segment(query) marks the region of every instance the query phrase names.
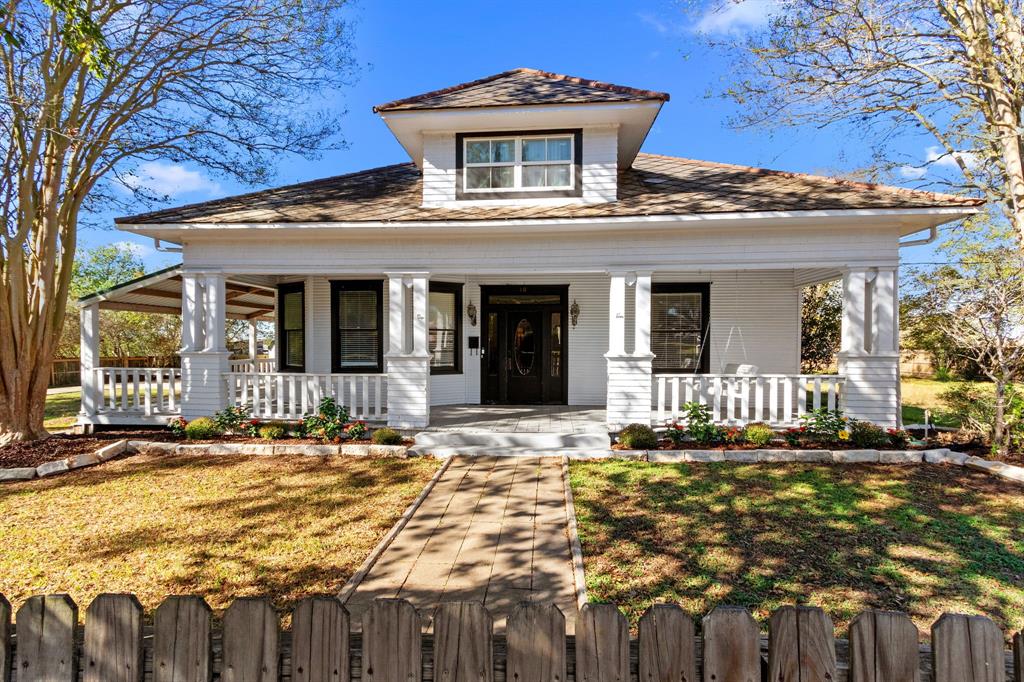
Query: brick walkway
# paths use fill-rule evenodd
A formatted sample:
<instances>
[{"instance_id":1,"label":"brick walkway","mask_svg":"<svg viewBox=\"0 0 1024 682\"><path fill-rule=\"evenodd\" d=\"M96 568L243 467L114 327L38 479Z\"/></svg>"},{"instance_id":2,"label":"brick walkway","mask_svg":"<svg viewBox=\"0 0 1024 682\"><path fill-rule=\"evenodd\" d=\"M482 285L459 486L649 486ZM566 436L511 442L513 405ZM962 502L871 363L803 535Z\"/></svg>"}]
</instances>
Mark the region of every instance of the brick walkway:
<instances>
[{"instance_id":1,"label":"brick walkway","mask_svg":"<svg viewBox=\"0 0 1024 682\"><path fill-rule=\"evenodd\" d=\"M480 601L491 611L497 630L503 630L507 616L519 601L555 602L565 615L570 632L576 618L576 602L560 458L523 457L510 458L478 457L455 459L410 520L346 602L356 624L369 604L375 597L400 597L408 599L422 612L426 623L437 604L443 601Z\"/></svg>"}]
</instances>

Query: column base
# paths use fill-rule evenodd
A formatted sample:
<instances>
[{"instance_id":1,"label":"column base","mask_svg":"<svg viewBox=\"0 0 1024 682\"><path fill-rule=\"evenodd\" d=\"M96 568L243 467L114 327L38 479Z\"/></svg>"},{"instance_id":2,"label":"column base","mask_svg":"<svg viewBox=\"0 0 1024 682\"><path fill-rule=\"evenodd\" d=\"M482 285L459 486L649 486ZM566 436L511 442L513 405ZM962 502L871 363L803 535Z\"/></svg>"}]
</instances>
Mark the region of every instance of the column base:
<instances>
[{"instance_id":1,"label":"column base","mask_svg":"<svg viewBox=\"0 0 1024 682\"><path fill-rule=\"evenodd\" d=\"M386 356L387 378L387 417L388 425L395 428L408 429L425 428L429 423L430 401L430 354L390 354Z\"/></svg>"},{"instance_id":2,"label":"column base","mask_svg":"<svg viewBox=\"0 0 1024 682\"><path fill-rule=\"evenodd\" d=\"M223 374L229 371L230 351L192 351L180 353L182 374L181 385L182 389L181 408L182 416L188 420L205 416L211 416L225 408L227 401L227 391Z\"/></svg>"},{"instance_id":3,"label":"column base","mask_svg":"<svg viewBox=\"0 0 1024 682\"><path fill-rule=\"evenodd\" d=\"M606 421L610 430L617 431L629 424L637 423L651 425L652 403L652 367L654 355L648 354L641 355L613 354L605 354L607 365L607 382Z\"/></svg>"},{"instance_id":4,"label":"column base","mask_svg":"<svg viewBox=\"0 0 1024 682\"><path fill-rule=\"evenodd\" d=\"M843 393L843 410L845 415L852 418L871 422L887 428L896 427L899 422L900 413L899 392L899 353L889 353L870 355L841 352L838 357L838 373L846 378Z\"/></svg>"}]
</instances>

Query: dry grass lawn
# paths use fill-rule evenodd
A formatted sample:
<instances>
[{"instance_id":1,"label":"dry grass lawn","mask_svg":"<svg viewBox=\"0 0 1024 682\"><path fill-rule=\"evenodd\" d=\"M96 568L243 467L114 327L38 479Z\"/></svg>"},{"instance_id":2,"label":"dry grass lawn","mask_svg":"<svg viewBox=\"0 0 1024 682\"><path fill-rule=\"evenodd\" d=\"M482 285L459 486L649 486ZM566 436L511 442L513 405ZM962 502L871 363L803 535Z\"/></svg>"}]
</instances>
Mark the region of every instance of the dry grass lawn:
<instances>
[{"instance_id":1,"label":"dry grass lawn","mask_svg":"<svg viewBox=\"0 0 1024 682\"><path fill-rule=\"evenodd\" d=\"M202 594L216 611L226 607L234 596L270 594L279 609L290 609L298 599L311 594L336 593L417 495L440 464L427 458L400 459L214 456L137 456L50 479L0 486L0 590L16 608L31 594L68 592L82 608L102 592L134 592L149 612L167 595L189 593Z\"/></svg>"},{"instance_id":2,"label":"dry grass lawn","mask_svg":"<svg viewBox=\"0 0 1024 682\"><path fill-rule=\"evenodd\" d=\"M570 468L590 599L622 604L632 624L655 601L677 602L694 614L705 614L718 604L748 605L762 623L779 604L807 603L825 608L844 637L850 618L864 608L907 611L924 634L943 610L982 614L993 618L1006 632L1024 627L1024 495L1019 487L970 470L938 467L787 465L677 465L628 462L574 462Z\"/></svg>"}]
</instances>

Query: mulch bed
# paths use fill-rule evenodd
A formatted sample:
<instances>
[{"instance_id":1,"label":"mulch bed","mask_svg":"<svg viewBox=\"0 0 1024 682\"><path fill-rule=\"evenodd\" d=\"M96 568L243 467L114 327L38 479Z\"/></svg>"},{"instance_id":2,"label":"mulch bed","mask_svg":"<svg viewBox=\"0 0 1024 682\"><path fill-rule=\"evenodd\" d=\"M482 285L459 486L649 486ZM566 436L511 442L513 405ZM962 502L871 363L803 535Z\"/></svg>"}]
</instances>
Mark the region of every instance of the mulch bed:
<instances>
[{"instance_id":1,"label":"mulch bed","mask_svg":"<svg viewBox=\"0 0 1024 682\"><path fill-rule=\"evenodd\" d=\"M825 444L808 442L793 446L785 442L774 442L761 446L745 443L733 443L701 444L694 442L685 442L678 444L669 439L660 439L656 450L727 450L731 451L744 450L761 450L765 449L778 450L853 450L864 449L847 442ZM888 447L879 449L924 450L935 447L949 447L953 449L958 449L955 445L945 444L929 444L925 446L909 446L905 448ZM629 449L619 442L612 445L612 450L625 450Z\"/></svg>"}]
</instances>

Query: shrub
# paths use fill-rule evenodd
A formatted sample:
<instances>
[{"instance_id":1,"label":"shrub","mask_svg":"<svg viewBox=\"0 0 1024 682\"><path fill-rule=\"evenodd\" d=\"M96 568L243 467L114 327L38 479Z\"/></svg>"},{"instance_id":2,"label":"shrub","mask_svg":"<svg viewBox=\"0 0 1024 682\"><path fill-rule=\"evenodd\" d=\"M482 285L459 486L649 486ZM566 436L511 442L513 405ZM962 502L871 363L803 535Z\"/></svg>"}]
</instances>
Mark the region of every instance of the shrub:
<instances>
[{"instance_id":1,"label":"shrub","mask_svg":"<svg viewBox=\"0 0 1024 682\"><path fill-rule=\"evenodd\" d=\"M287 434L287 426L279 422L268 422L258 427L258 433L259 437L265 440L276 440L284 438Z\"/></svg>"},{"instance_id":2,"label":"shrub","mask_svg":"<svg viewBox=\"0 0 1024 682\"><path fill-rule=\"evenodd\" d=\"M324 397L318 407L318 414L306 417L302 422L302 432L309 437L320 439L326 443L339 441L349 420L349 413L343 406L339 406L332 397Z\"/></svg>"},{"instance_id":3,"label":"shrub","mask_svg":"<svg viewBox=\"0 0 1024 682\"><path fill-rule=\"evenodd\" d=\"M849 437L851 444L859 448L876 449L887 447L890 443L890 438L888 433L882 428L870 422L850 419L848 423Z\"/></svg>"},{"instance_id":4,"label":"shrub","mask_svg":"<svg viewBox=\"0 0 1024 682\"><path fill-rule=\"evenodd\" d=\"M183 417L179 416L170 420L167 424L167 428L177 437L184 437L187 422Z\"/></svg>"},{"instance_id":5,"label":"shrub","mask_svg":"<svg viewBox=\"0 0 1024 682\"><path fill-rule=\"evenodd\" d=\"M993 384L974 384L964 383L956 385L940 394L939 398L948 408L948 414L959 421L965 431L983 437L987 443L997 447L992 441L995 429L995 389ZM1004 427L1009 433L1009 443L1012 449L1018 449L1024 446L1024 395L1012 386L1007 386L1005 390Z\"/></svg>"},{"instance_id":6,"label":"shrub","mask_svg":"<svg viewBox=\"0 0 1024 682\"><path fill-rule=\"evenodd\" d=\"M735 426L732 426L721 429L721 438L726 444L734 445L743 441L744 437L744 429L741 427Z\"/></svg>"},{"instance_id":7,"label":"shrub","mask_svg":"<svg viewBox=\"0 0 1024 682\"><path fill-rule=\"evenodd\" d=\"M229 431L235 431L242 430L243 423L248 419L249 411L246 407L239 406L231 406L224 409L214 415L213 420L217 426L222 432Z\"/></svg>"},{"instance_id":8,"label":"shrub","mask_svg":"<svg viewBox=\"0 0 1024 682\"><path fill-rule=\"evenodd\" d=\"M393 429L385 427L385 428L376 429L373 433L371 439L374 444L381 445L400 445L403 439L401 434Z\"/></svg>"},{"instance_id":9,"label":"shrub","mask_svg":"<svg viewBox=\"0 0 1024 682\"><path fill-rule=\"evenodd\" d=\"M886 433L888 443L898 449L905 449L911 444L911 436L906 430L892 428L888 430Z\"/></svg>"},{"instance_id":10,"label":"shrub","mask_svg":"<svg viewBox=\"0 0 1024 682\"><path fill-rule=\"evenodd\" d=\"M723 436L722 428L714 424L710 408L706 405L696 402L688 402L683 407L687 424L687 433L692 440L701 444L709 444L719 441Z\"/></svg>"},{"instance_id":11,"label":"shrub","mask_svg":"<svg viewBox=\"0 0 1024 682\"><path fill-rule=\"evenodd\" d=\"M643 424L636 423L628 425L621 430L618 437L619 442L629 449L653 449L657 447L657 436L651 427Z\"/></svg>"},{"instance_id":12,"label":"shrub","mask_svg":"<svg viewBox=\"0 0 1024 682\"><path fill-rule=\"evenodd\" d=\"M200 417L187 423L184 429L185 437L191 440L200 440L214 438L220 434L220 430L214 419L207 417Z\"/></svg>"},{"instance_id":13,"label":"shrub","mask_svg":"<svg viewBox=\"0 0 1024 682\"><path fill-rule=\"evenodd\" d=\"M674 422L666 428L666 436L672 441L674 445L678 447L684 442L687 432L685 427L676 422Z\"/></svg>"},{"instance_id":14,"label":"shrub","mask_svg":"<svg viewBox=\"0 0 1024 682\"><path fill-rule=\"evenodd\" d=\"M847 428L847 420L843 415L841 410L832 410L822 407L814 410L800 417L807 435L816 440L823 443L832 443L850 438Z\"/></svg>"},{"instance_id":15,"label":"shrub","mask_svg":"<svg viewBox=\"0 0 1024 682\"><path fill-rule=\"evenodd\" d=\"M368 430L366 423L362 421L356 421L349 424L345 429L345 431L350 438L356 440L364 438Z\"/></svg>"},{"instance_id":16,"label":"shrub","mask_svg":"<svg viewBox=\"0 0 1024 682\"><path fill-rule=\"evenodd\" d=\"M798 447L802 445L806 437L806 427L798 427L796 428L789 428L782 432L782 436L787 444L792 447Z\"/></svg>"},{"instance_id":17,"label":"shrub","mask_svg":"<svg viewBox=\"0 0 1024 682\"><path fill-rule=\"evenodd\" d=\"M775 434L774 430L767 424L762 422L754 422L746 426L743 436L746 443L753 445L757 447L762 447L770 443Z\"/></svg>"},{"instance_id":18,"label":"shrub","mask_svg":"<svg viewBox=\"0 0 1024 682\"><path fill-rule=\"evenodd\" d=\"M245 421L240 427L249 437L259 437L259 430L263 423L258 419L253 418Z\"/></svg>"}]
</instances>

